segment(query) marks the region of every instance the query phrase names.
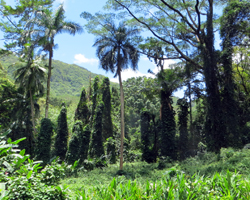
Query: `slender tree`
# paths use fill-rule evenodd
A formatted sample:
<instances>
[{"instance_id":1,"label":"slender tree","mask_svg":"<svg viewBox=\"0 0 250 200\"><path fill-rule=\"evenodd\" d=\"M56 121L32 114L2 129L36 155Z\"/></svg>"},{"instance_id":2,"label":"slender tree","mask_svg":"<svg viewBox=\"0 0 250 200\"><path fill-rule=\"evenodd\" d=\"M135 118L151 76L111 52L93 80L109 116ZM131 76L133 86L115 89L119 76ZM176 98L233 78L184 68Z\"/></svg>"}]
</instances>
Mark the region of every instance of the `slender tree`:
<instances>
[{"instance_id":1,"label":"slender tree","mask_svg":"<svg viewBox=\"0 0 250 200\"><path fill-rule=\"evenodd\" d=\"M113 140L114 142L113 133L113 125L111 115L111 102L110 83L109 78L105 77L103 80L101 88L102 92L102 100L104 104L103 117L103 124L102 128L103 128L102 132L103 138L103 142L106 142L108 138L107 149L107 155L108 155L112 156L110 158L111 163L115 163L116 158L115 157L115 146Z\"/></svg>"},{"instance_id":2,"label":"slender tree","mask_svg":"<svg viewBox=\"0 0 250 200\"><path fill-rule=\"evenodd\" d=\"M67 21L63 20L65 19L65 12L62 4L61 4L53 15L52 15L50 10L46 9L38 10L36 13L36 17L27 23L38 27L37 31L34 31L34 34L40 34L40 38L39 39L38 44L43 47L43 50L49 53L49 62L48 71L47 88L46 103L45 110L45 118L48 118L49 101L50 93L50 86L52 66L53 50L55 47L54 39L57 34L63 33L65 32L74 35L81 32L82 31L82 27L78 24L74 22Z\"/></svg>"},{"instance_id":3,"label":"slender tree","mask_svg":"<svg viewBox=\"0 0 250 200\"><path fill-rule=\"evenodd\" d=\"M77 106L77 108L75 112L75 120L81 120L83 124L83 126L87 124L89 121L89 114L90 116L89 110L87 104L87 98L85 88L83 88L82 91L80 98L80 100Z\"/></svg>"},{"instance_id":4,"label":"slender tree","mask_svg":"<svg viewBox=\"0 0 250 200\"><path fill-rule=\"evenodd\" d=\"M93 46L97 47L96 54L100 60L100 64L103 69L115 73L115 77L118 76L119 80L120 90L121 112L121 137L120 160L120 170L123 170L123 152L124 130L124 96L122 82L121 74L122 70L127 69L130 64L134 71L137 67L139 59L139 53L135 47L135 46L131 40L131 37L135 36L138 32L138 29L130 29L126 28L124 23L120 23L117 28L114 23L110 23L105 25L106 33L97 38Z\"/></svg>"},{"instance_id":5,"label":"slender tree","mask_svg":"<svg viewBox=\"0 0 250 200\"><path fill-rule=\"evenodd\" d=\"M227 145L235 147L240 147L239 120L239 105L236 101L235 84L233 77L233 46L241 46L242 42L246 37L250 36L249 31L247 31L247 26L250 27L249 23L250 15L250 3L245 1L241 1L231 0L226 8L224 9L222 18L221 19L221 27L220 31L222 39L222 45L223 49L222 54L222 64L224 71L223 83L222 101L222 105L224 109L223 118L226 125Z\"/></svg>"},{"instance_id":6,"label":"slender tree","mask_svg":"<svg viewBox=\"0 0 250 200\"><path fill-rule=\"evenodd\" d=\"M62 161L64 160L66 155L67 149L68 133L67 116L67 110L65 106L65 103L63 103L62 106L60 114L59 114L57 122L58 122L57 128L57 132L55 144L55 152L56 156L59 156Z\"/></svg>"},{"instance_id":7,"label":"slender tree","mask_svg":"<svg viewBox=\"0 0 250 200\"><path fill-rule=\"evenodd\" d=\"M180 160L184 160L187 156L188 146L188 132L187 128L188 116L188 104L186 99L184 98L182 99L178 99L177 104L178 106L179 104L180 109L178 112L178 116L179 134L179 144L178 142L179 148L179 156Z\"/></svg>"},{"instance_id":8,"label":"slender tree","mask_svg":"<svg viewBox=\"0 0 250 200\"><path fill-rule=\"evenodd\" d=\"M92 112L91 110L92 114L92 120L93 122L94 118L96 108L99 95L98 96L99 92L99 78L97 75L94 80L93 88L92 103Z\"/></svg>"},{"instance_id":9,"label":"slender tree","mask_svg":"<svg viewBox=\"0 0 250 200\"><path fill-rule=\"evenodd\" d=\"M111 116L111 102L110 85L109 78L104 78L102 84L101 88L102 94L102 100L104 104L103 117L103 141L105 142L107 138L112 137L113 137L113 126Z\"/></svg>"},{"instance_id":10,"label":"slender tree","mask_svg":"<svg viewBox=\"0 0 250 200\"><path fill-rule=\"evenodd\" d=\"M145 111L141 112L141 134L142 152L142 160L146 161L146 162L150 163L154 162L155 158L154 157L154 148L151 148L152 144L150 138L150 133L152 130L151 126L150 125L151 117L149 112L148 111Z\"/></svg>"},{"instance_id":11,"label":"slender tree","mask_svg":"<svg viewBox=\"0 0 250 200\"><path fill-rule=\"evenodd\" d=\"M24 88L25 92L29 95L30 99L31 111L32 122L34 131L36 134L35 123L34 109L33 96L36 92L37 93L43 94L44 87L43 86L43 81L45 81L45 74L46 70L42 66L42 62L41 57L37 57L33 60L33 53L27 60L25 63L21 63L15 64L15 67L17 67L16 71L14 72L15 82L19 84L20 86Z\"/></svg>"},{"instance_id":12,"label":"slender tree","mask_svg":"<svg viewBox=\"0 0 250 200\"><path fill-rule=\"evenodd\" d=\"M80 122L76 122L73 127L71 138L69 142L69 146L68 150L66 154L66 159L68 164L72 164L79 159L79 154L78 154L80 147L80 145L79 136L82 135L83 130L82 123Z\"/></svg>"},{"instance_id":13,"label":"slender tree","mask_svg":"<svg viewBox=\"0 0 250 200\"><path fill-rule=\"evenodd\" d=\"M104 155L104 149L102 137L102 127L103 109L104 107L103 102L100 102L98 106L96 111L95 116L93 127L92 138L90 148L90 156L93 158L99 158Z\"/></svg>"},{"instance_id":14,"label":"slender tree","mask_svg":"<svg viewBox=\"0 0 250 200\"><path fill-rule=\"evenodd\" d=\"M88 153L90 142L91 131L90 126L88 123L84 128L82 134L80 131L79 138L79 146L80 148L78 154L79 154L80 164L83 163L84 160L87 159L88 155ZM79 126L82 126L82 124L79 124Z\"/></svg>"}]
</instances>

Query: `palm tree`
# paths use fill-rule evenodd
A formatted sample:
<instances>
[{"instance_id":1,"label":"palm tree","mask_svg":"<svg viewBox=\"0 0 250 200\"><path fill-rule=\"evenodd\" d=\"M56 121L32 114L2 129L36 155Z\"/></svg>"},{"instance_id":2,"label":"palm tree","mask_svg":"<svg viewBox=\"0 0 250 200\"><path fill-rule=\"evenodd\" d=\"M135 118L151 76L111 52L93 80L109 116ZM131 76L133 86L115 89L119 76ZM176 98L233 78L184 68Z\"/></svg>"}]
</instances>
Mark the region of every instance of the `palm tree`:
<instances>
[{"instance_id":1,"label":"palm tree","mask_svg":"<svg viewBox=\"0 0 250 200\"><path fill-rule=\"evenodd\" d=\"M24 62L15 64L15 67L17 67L16 71L14 72L15 82L20 85L20 87L24 88L24 90L30 97L31 111L32 123L34 131L36 134L35 124L33 96L36 92L37 93L43 94L44 87L43 85L43 81L45 81L46 73L46 69L41 65L42 61L42 57L36 57L34 60L32 55L31 58L30 56L26 62Z\"/></svg>"},{"instance_id":2,"label":"palm tree","mask_svg":"<svg viewBox=\"0 0 250 200\"><path fill-rule=\"evenodd\" d=\"M122 70L127 69L130 63L130 65L133 70L137 70L139 58L140 57L139 53L132 42L131 37L139 33L138 29L127 29L124 23L120 23L117 28L114 23L105 26L108 32L104 35L97 38L93 46L97 46L96 54L100 60L100 64L103 69L107 71L112 71L110 72L115 73L115 78L118 74L120 89L121 113L121 137L120 160L120 170L123 170L123 151L124 129L124 96L122 82L121 74Z\"/></svg>"},{"instance_id":3,"label":"palm tree","mask_svg":"<svg viewBox=\"0 0 250 200\"><path fill-rule=\"evenodd\" d=\"M50 84L52 65L53 49L55 48L54 39L57 34L65 32L74 35L78 32L78 33L82 32L82 27L78 24L74 22L66 21L64 20L65 16L64 14L65 12L62 4L61 4L53 15L51 13L48 9L44 10L41 10L36 13L36 18L32 20L27 24L32 25L36 25L38 28L38 30L33 32L40 32L41 36L39 40L38 44L42 46L44 51L48 52L49 54L49 62L48 71L47 88L46 103L45 112L45 118L48 118L49 99L50 93Z\"/></svg>"}]
</instances>

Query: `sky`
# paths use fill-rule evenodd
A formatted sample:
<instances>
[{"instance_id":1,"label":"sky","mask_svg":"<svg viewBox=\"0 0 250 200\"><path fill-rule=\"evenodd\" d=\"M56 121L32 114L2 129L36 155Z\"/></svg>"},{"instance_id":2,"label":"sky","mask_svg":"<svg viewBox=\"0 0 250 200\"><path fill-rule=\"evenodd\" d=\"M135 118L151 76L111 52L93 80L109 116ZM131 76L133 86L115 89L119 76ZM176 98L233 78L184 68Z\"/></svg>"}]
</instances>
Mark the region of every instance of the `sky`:
<instances>
[{"instance_id":1,"label":"sky","mask_svg":"<svg viewBox=\"0 0 250 200\"><path fill-rule=\"evenodd\" d=\"M110 80L114 82L118 82L117 78L113 78L114 74L110 73L106 73L99 65L99 61L96 55L96 49L93 45L95 40L95 36L84 31L82 34L77 34L74 36L65 33L56 35L55 39L55 43L58 47L54 52L53 59L58 60L70 64L76 64L94 73L104 75L110 78ZM99 11L102 11L106 1L104 0L55 0L54 4L54 8L57 8L62 2L64 5L66 20L76 22L83 26L87 22L79 16L82 12L86 11L92 14L94 14ZM141 56L138 66L138 70L135 72L130 69L124 70L122 73L122 80L127 80L128 78L142 76L152 77L152 74L147 73L148 69L154 72L158 72L158 69L154 63L150 61L146 56ZM181 98L183 97L183 90L180 90L173 94ZM167 68L169 64L175 63L175 60L169 60L165 62L164 67ZM17 0L9 0L7 2L12 4ZM3 37L3 33L0 33L0 39ZM3 47L3 43L0 41L0 47Z\"/></svg>"}]
</instances>

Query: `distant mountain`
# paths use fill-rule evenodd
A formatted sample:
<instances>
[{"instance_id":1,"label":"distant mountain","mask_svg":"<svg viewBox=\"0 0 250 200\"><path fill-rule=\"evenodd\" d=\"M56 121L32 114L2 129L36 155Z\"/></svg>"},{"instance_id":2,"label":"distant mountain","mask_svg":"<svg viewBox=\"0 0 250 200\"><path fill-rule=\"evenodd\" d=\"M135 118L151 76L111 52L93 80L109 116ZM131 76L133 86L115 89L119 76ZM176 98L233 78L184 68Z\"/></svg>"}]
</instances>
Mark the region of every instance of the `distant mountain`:
<instances>
[{"instance_id":1,"label":"distant mountain","mask_svg":"<svg viewBox=\"0 0 250 200\"><path fill-rule=\"evenodd\" d=\"M75 96L79 96L83 86L84 87L87 88L89 85L89 81L90 75L92 79L96 76L100 76L100 79L104 78L105 76L92 73L86 69L75 64L68 64L57 60L53 60L52 65L51 89L51 93L55 96L70 95ZM14 55L10 55L6 56L2 56L0 57L0 61L2 65L8 72L9 77L13 80L13 75L12 75L14 70L13 68L9 68L9 66L16 62L18 62L18 58ZM112 86L116 86L119 84L115 83L111 83Z\"/></svg>"}]
</instances>

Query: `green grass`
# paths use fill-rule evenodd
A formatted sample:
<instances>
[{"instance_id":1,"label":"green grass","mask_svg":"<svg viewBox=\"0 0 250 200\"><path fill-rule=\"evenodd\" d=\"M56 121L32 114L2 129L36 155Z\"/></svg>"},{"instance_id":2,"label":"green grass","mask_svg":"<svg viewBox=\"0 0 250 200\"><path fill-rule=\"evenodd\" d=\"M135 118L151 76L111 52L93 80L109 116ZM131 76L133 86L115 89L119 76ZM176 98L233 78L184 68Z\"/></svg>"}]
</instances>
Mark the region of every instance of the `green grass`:
<instances>
[{"instance_id":1,"label":"green grass","mask_svg":"<svg viewBox=\"0 0 250 200\"><path fill-rule=\"evenodd\" d=\"M220 160L218 156L212 153L208 153L187 159L181 162L166 163L166 168L159 170L158 163L152 164L148 164L144 162L124 163L124 172L122 176L117 174L119 168L118 164L112 165L102 169L95 169L91 171L83 171L79 173L77 178L72 177L62 180L62 185L67 185L71 199L184 199L182 200L191 199L250 199L250 185L249 181L250 163L250 150L245 149L237 151L230 148L221 150Z\"/></svg>"}]
</instances>

